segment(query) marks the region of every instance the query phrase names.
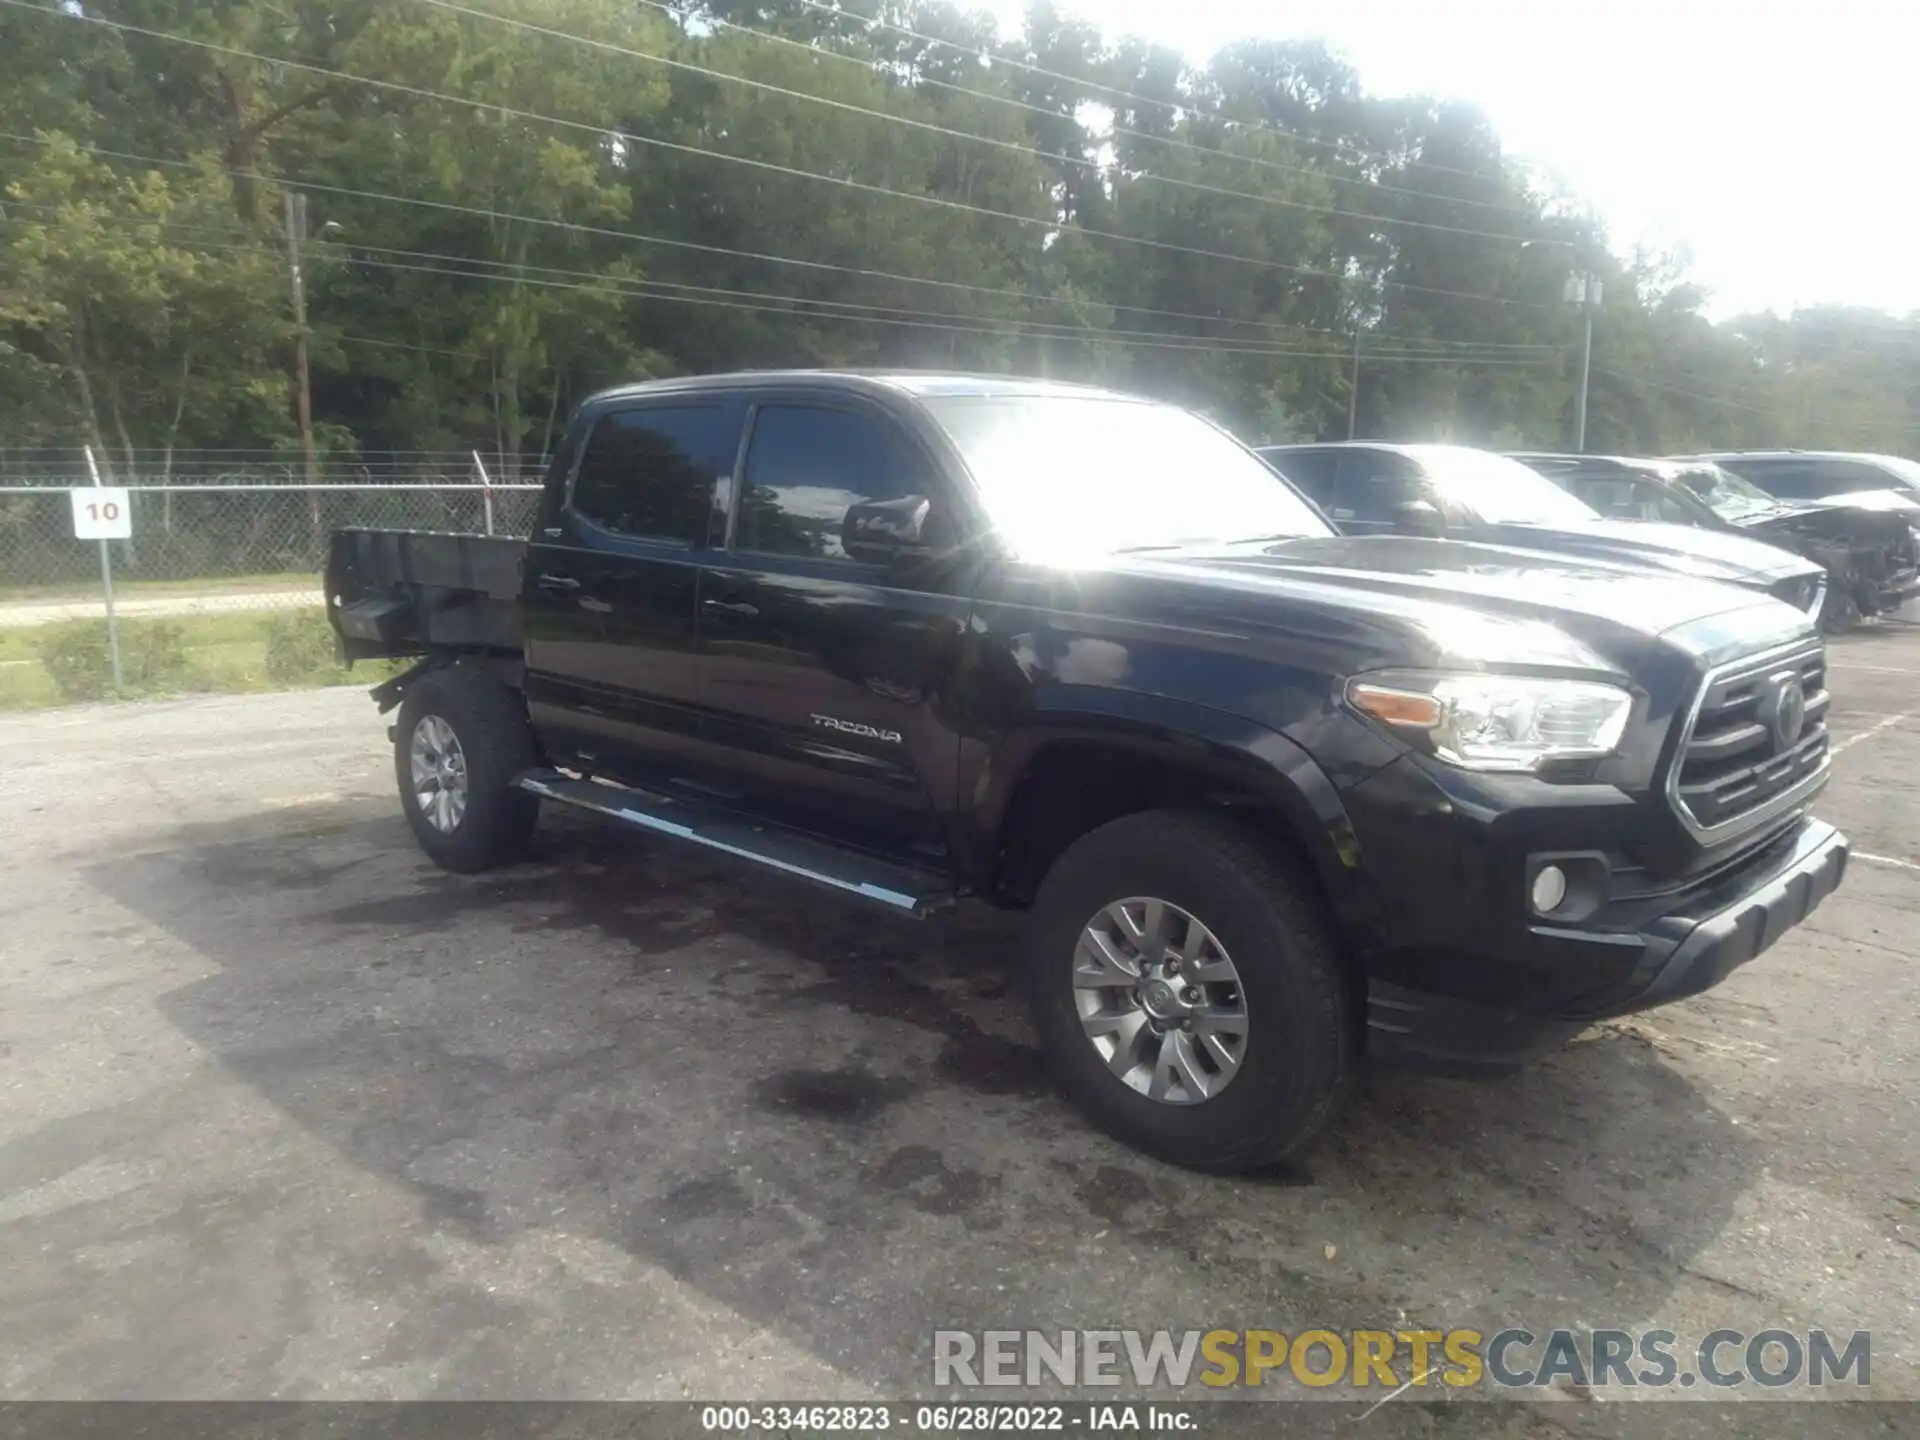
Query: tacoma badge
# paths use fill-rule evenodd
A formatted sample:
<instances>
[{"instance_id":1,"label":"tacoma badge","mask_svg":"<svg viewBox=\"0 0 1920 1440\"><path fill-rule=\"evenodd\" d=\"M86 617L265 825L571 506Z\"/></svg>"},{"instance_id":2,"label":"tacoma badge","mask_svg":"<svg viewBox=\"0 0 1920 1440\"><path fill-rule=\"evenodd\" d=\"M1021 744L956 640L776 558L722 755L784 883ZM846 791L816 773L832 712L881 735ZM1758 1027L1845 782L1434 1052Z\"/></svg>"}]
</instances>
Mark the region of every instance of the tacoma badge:
<instances>
[{"instance_id":1,"label":"tacoma badge","mask_svg":"<svg viewBox=\"0 0 1920 1440\"><path fill-rule=\"evenodd\" d=\"M811 718L816 725L836 731L893 744L903 743L903 737L900 732L878 728L859 722L849 721L814 713Z\"/></svg>"}]
</instances>

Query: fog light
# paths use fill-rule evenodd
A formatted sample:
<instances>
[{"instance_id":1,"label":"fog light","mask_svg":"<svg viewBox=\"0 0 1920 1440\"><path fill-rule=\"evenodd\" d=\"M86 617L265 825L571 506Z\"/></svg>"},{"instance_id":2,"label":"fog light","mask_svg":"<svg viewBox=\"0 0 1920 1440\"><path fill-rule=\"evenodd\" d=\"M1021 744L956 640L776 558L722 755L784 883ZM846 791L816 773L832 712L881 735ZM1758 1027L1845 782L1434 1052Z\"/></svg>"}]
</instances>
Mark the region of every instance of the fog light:
<instances>
[{"instance_id":1,"label":"fog light","mask_svg":"<svg viewBox=\"0 0 1920 1440\"><path fill-rule=\"evenodd\" d=\"M1535 873L1531 888L1531 898L1534 909L1541 914L1549 914L1561 904L1566 896L1568 887L1566 874L1557 866L1547 865Z\"/></svg>"}]
</instances>

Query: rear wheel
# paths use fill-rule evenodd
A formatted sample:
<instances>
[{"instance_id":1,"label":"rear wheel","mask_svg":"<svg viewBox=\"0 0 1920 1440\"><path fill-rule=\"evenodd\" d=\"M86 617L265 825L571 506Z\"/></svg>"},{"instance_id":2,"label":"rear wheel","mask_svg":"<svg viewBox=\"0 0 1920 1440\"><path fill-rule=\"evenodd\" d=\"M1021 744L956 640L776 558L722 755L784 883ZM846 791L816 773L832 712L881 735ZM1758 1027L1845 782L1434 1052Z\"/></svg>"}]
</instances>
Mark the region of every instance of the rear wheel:
<instances>
[{"instance_id":1,"label":"rear wheel","mask_svg":"<svg viewBox=\"0 0 1920 1440\"><path fill-rule=\"evenodd\" d=\"M1281 1160L1305 1147L1330 1118L1354 1053L1345 984L1333 939L1311 883L1249 827L1223 815L1157 810L1122 818L1084 837L1064 854L1043 881L1031 918L1031 974L1036 1022L1062 1086L1095 1123L1126 1143L1171 1162L1207 1170L1241 1171Z\"/></svg>"},{"instance_id":2,"label":"rear wheel","mask_svg":"<svg viewBox=\"0 0 1920 1440\"><path fill-rule=\"evenodd\" d=\"M421 848L442 868L463 873L491 868L521 854L537 820L538 798L514 787L514 778L537 761L531 735L519 697L480 665L461 664L427 673L406 691L395 732L395 769L403 810Z\"/></svg>"}]
</instances>

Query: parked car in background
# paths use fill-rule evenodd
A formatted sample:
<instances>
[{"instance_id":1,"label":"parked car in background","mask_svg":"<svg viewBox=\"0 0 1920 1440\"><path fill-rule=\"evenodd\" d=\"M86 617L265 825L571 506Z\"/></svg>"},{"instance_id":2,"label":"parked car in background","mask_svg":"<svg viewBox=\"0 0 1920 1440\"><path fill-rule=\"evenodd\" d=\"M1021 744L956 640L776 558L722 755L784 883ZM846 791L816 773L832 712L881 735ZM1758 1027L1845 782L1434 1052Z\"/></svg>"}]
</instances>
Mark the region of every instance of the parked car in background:
<instances>
[{"instance_id":1,"label":"parked car in background","mask_svg":"<svg viewBox=\"0 0 1920 1440\"><path fill-rule=\"evenodd\" d=\"M1824 609L1826 578L1822 567L1792 552L1740 535L1683 524L1611 521L1550 480L1516 460L1467 446L1365 442L1260 447L1259 454L1314 499L1343 534L1367 534L1396 531L1493 543L1587 561L1658 570L1723 581L1767 593L1818 619Z\"/></svg>"},{"instance_id":2,"label":"parked car in background","mask_svg":"<svg viewBox=\"0 0 1920 1440\"><path fill-rule=\"evenodd\" d=\"M1860 617L1887 613L1920 593L1920 537L1907 517L1883 506L1850 504L1843 498L1824 504L1777 499L1715 462L1519 452L1511 457L1542 473L1608 519L1693 525L1737 532L1795 552L1825 567L1829 578L1824 626L1843 630Z\"/></svg>"},{"instance_id":3,"label":"parked car in background","mask_svg":"<svg viewBox=\"0 0 1920 1440\"><path fill-rule=\"evenodd\" d=\"M1755 451L1747 452L1719 452L1666 458L1710 461L1730 470L1775 498L1822 504L1843 503L1909 511L1920 510L1920 463L1902 457L1865 453L1802 451Z\"/></svg>"}]
</instances>

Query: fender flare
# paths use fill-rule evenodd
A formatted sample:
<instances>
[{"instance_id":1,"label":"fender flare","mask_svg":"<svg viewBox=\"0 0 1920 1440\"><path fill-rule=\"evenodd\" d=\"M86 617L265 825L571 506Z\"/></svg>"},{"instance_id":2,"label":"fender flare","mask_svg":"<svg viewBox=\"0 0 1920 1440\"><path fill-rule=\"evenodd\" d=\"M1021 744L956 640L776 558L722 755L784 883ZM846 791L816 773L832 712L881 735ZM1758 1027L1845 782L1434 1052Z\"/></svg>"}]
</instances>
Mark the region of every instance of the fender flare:
<instances>
[{"instance_id":1,"label":"fender flare","mask_svg":"<svg viewBox=\"0 0 1920 1440\"><path fill-rule=\"evenodd\" d=\"M1037 711L1028 724L1001 733L973 782L969 806L990 845L1006 823L1014 797L1048 746L1075 742L1110 745L1218 778L1224 791L1277 813L1312 868L1343 932L1354 941L1378 932L1377 905L1357 836L1338 788L1303 746L1279 732L1227 712L1169 697L1100 690L1073 696L1069 704Z\"/></svg>"}]
</instances>

